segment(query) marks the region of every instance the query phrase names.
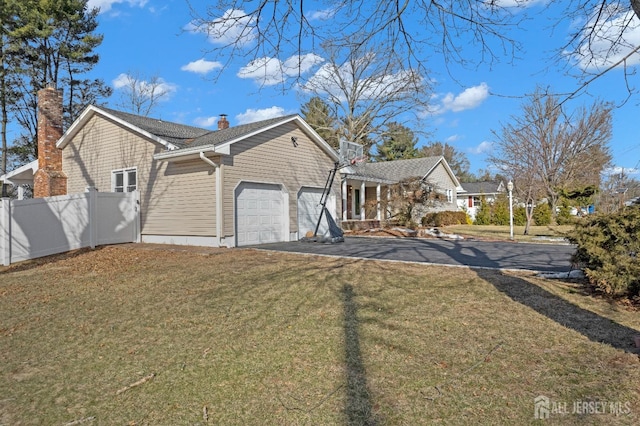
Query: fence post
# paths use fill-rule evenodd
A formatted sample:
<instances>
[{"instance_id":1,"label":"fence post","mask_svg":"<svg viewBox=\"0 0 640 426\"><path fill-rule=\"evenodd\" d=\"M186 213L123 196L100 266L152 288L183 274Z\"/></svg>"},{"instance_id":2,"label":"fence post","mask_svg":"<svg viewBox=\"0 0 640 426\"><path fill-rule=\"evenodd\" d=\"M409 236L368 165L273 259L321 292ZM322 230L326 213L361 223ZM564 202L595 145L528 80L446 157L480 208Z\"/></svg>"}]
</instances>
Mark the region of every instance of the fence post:
<instances>
[{"instance_id":1,"label":"fence post","mask_svg":"<svg viewBox=\"0 0 640 426\"><path fill-rule=\"evenodd\" d=\"M88 193L88 222L90 238L89 245L90 243L90 248L95 249L97 244L98 236L97 200L97 191L95 187L88 186L85 190L86 193Z\"/></svg>"},{"instance_id":2,"label":"fence post","mask_svg":"<svg viewBox=\"0 0 640 426\"><path fill-rule=\"evenodd\" d=\"M9 266L11 262L11 200L8 198L1 198L0 202L2 206L0 210L0 263L5 266Z\"/></svg>"},{"instance_id":3,"label":"fence post","mask_svg":"<svg viewBox=\"0 0 640 426\"><path fill-rule=\"evenodd\" d=\"M135 217L135 243L141 243L141 221L140 194L138 190L132 192L133 201Z\"/></svg>"}]
</instances>

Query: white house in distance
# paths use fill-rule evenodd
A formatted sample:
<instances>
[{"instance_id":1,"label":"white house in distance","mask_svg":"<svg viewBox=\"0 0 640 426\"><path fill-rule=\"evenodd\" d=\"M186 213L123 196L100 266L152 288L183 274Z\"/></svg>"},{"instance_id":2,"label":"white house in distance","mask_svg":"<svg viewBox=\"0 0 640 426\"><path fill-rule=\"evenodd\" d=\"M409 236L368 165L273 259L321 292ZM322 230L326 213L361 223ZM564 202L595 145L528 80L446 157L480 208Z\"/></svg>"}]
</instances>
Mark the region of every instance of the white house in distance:
<instances>
[{"instance_id":1,"label":"white house in distance","mask_svg":"<svg viewBox=\"0 0 640 426\"><path fill-rule=\"evenodd\" d=\"M479 182L470 182L461 184L463 191L458 197L457 202L458 208L467 212L472 220L475 220L477 212L481 205L483 198L485 202L491 203L496 200L499 194L506 192L506 188L503 182L489 181L483 181Z\"/></svg>"}]
</instances>

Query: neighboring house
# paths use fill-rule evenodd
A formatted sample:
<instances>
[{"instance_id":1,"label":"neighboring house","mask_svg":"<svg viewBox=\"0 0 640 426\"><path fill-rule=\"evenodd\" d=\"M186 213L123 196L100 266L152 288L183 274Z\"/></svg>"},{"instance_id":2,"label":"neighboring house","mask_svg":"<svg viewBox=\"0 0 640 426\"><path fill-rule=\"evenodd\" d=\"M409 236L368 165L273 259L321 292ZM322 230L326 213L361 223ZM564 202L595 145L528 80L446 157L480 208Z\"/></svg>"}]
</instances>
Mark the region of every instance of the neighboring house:
<instances>
[{"instance_id":1,"label":"neighboring house","mask_svg":"<svg viewBox=\"0 0 640 426\"><path fill-rule=\"evenodd\" d=\"M39 147L40 159L2 177L5 181L19 184L34 182L36 197L84 192L88 186L104 192L139 191L142 241L149 242L231 247L280 241L296 240L314 229L319 212L318 203L329 173L339 156L298 114L232 127L223 115L215 131L130 114L101 107L89 106L61 137L49 132L46 123L39 123L39 134L55 141L52 149ZM44 103L61 101L61 93L49 87L38 94ZM341 188L337 180L332 188L328 207L334 215Z\"/></svg>"},{"instance_id":2,"label":"neighboring house","mask_svg":"<svg viewBox=\"0 0 640 426\"><path fill-rule=\"evenodd\" d=\"M442 195L442 201L430 207L430 211L454 210L458 209L456 202L458 191L463 189L443 156L436 156L403 160L387 161L368 163L346 169L342 177L342 220L383 220L389 218L392 213L385 206L391 194L390 189L399 182L411 178L421 179L433 188L433 190Z\"/></svg>"},{"instance_id":3,"label":"neighboring house","mask_svg":"<svg viewBox=\"0 0 640 426\"><path fill-rule=\"evenodd\" d=\"M480 182L474 182L462 183L463 192L459 194L457 202L459 208L467 212L472 220L475 220L477 212L481 205L483 200L486 202L491 203L496 200L499 194L506 192L506 188L503 182L489 181L482 181Z\"/></svg>"}]
</instances>

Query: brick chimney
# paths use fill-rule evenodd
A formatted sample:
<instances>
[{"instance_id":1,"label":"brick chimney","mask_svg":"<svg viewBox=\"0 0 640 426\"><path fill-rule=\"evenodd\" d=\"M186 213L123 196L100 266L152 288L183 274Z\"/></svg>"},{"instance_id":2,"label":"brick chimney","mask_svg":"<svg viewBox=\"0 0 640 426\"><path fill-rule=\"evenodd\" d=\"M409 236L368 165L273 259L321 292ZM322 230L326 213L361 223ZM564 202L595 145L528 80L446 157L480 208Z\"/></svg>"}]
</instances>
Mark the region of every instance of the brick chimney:
<instances>
[{"instance_id":1,"label":"brick chimney","mask_svg":"<svg viewBox=\"0 0 640 426\"><path fill-rule=\"evenodd\" d=\"M38 169L34 177L34 198L42 197L66 195L67 191L67 178L62 169L62 151L56 147L56 143L62 136L63 97L61 92L53 87L49 86L38 91L37 141L38 145Z\"/></svg>"},{"instance_id":2,"label":"brick chimney","mask_svg":"<svg viewBox=\"0 0 640 426\"><path fill-rule=\"evenodd\" d=\"M225 114L221 114L219 119L218 122L218 130L226 129L229 128L229 122L226 117L228 116Z\"/></svg>"}]
</instances>

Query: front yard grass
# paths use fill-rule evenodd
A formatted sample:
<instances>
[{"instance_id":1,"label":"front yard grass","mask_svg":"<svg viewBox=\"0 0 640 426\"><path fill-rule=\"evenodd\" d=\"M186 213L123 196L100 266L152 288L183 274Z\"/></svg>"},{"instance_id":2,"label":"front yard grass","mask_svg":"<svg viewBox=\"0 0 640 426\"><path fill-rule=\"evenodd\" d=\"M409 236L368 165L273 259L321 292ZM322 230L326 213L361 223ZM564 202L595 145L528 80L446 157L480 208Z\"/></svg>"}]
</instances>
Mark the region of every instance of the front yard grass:
<instances>
[{"instance_id":1,"label":"front yard grass","mask_svg":"<svg viewBox=\"0 0 640 426\"><path fill-rule=\"evenodd\" d=\"M550 225L548 226L531 226L528 235L524 235L525 226L514 226L514 240L522 242L545 242L545 240L556 240L564 237L567 232L573 229L573 225ZM445 232L468 236L492 239L501 240L510 240L510 226L488 225L452 225L444 228Z\"/></svg>"},{"instance_id":2,"label":"front yard grass","mask_svg":"<svg viewBox=\"0 0 640 426\"><path fill-rule=\"evenodd\" d=\"M108 247L0 269L0 425L35 424L316 424L534 424L534 397L548 396L552 405L572 411L573 402L607 402L605 414L551 414L549 424L638 424L640 416L640 363L631 340L640 330L639 314L584 295L571 283L550 283L525 274L509 275L491 271L316 257L235 249L204 253L149 250L142 246Z\"/></svg>"}]
</instances>

